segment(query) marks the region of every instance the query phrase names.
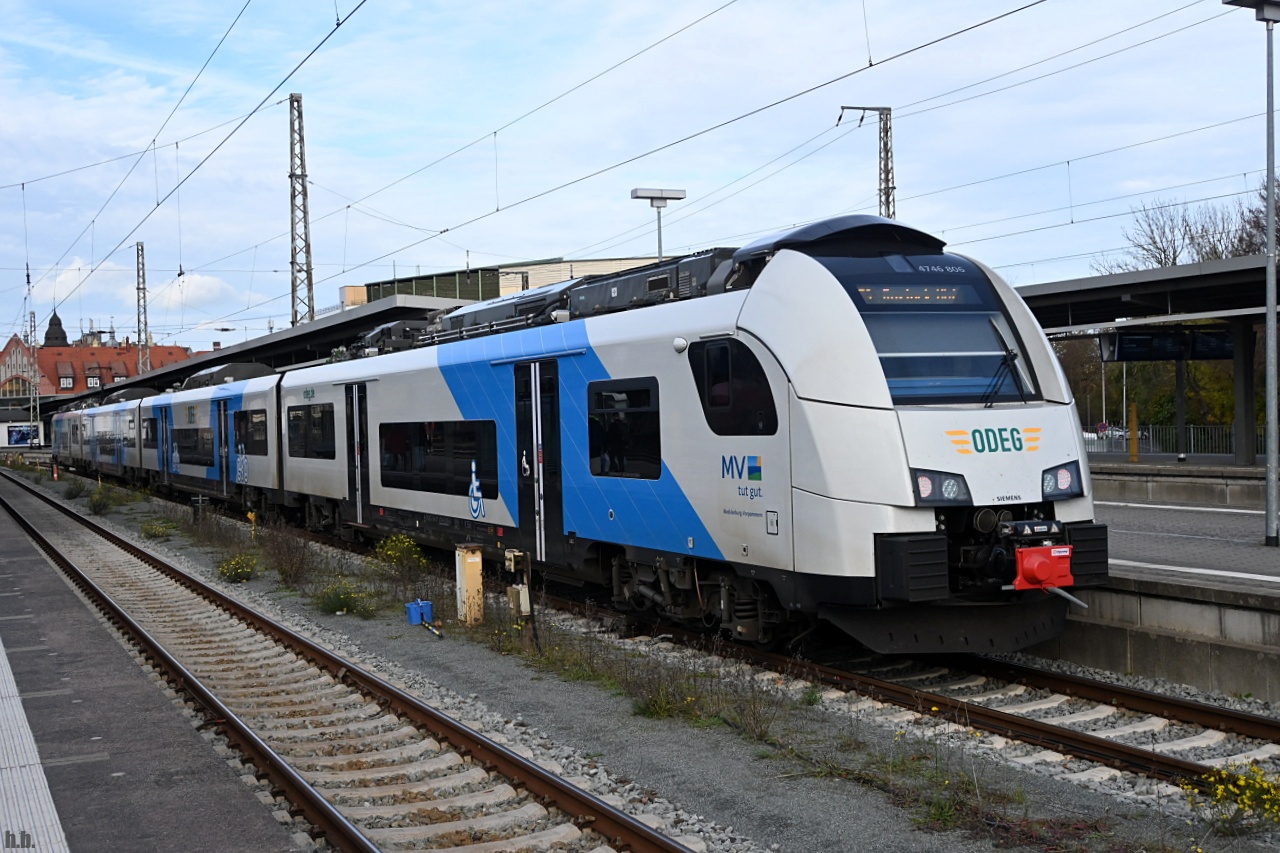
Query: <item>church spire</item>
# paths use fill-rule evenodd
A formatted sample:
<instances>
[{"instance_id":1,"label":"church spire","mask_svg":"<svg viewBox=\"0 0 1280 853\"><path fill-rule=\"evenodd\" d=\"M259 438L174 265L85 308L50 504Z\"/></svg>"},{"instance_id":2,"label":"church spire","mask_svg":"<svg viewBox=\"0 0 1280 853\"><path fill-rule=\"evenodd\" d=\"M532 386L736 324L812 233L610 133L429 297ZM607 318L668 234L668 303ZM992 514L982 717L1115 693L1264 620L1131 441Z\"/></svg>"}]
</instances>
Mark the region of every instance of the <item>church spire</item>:
<instances>
[{"instance_id":1,"label":"church spire","mask_svg":"<svg viewBox=\"0 0 1280 853\"><path fill-rule=\"evenodd\" d=\"M55 310L50 319L43 342L43 346L48 347L64 347L69 346L69 342L61 320Z\"/></svg>"}]
</instances>

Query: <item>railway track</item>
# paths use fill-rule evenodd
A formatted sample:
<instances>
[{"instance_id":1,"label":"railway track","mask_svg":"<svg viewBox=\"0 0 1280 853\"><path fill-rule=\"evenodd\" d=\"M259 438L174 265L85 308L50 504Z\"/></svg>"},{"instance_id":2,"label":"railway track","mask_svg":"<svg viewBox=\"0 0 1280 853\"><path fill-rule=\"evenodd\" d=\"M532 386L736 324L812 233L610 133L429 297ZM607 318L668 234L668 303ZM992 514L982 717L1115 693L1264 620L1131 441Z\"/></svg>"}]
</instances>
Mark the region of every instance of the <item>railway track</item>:
<instances>
[{"instance_id":1,"label":"railway track","mask_svg":"<svg viewBox=\"0 0 1280 853\"><path fill-rule=\"evenodd\" d=\"M976 655L955 655L916 659L863 654L860 658L825 664L736 645L730 652L718 651L763 669L828 687L827 701L839 701L858 711L879 716L893 724L914 718L940 718L955 731L980 731L992 736L983 741L1015 764L1057 766L1056 776L1086 782L1102 782L1128 772L1173 786L1185 783L1208 790L1207 774L1221 768L1258 763L1270 773L1280 772L1280 720L1084 677L1057 673ZM693 647L704 646L706 635L679 630L666 623L643 623L640 632L656 633ZM573 601L556 599L552 605L574 609ZM635 619L634 614L604 614L617 620Z\"/></svg>"},{"instance_id":2,"label":"railway track","mask_svg":"<svg viewBox=\"0 0 1280 853\"><path fill-rule=\"evenodd\" d=\"M0 478L0 504L165 678L194 699L249 764L334 848L357 851L428 849L465 853L557 849L576 851L688 851L684 846L361 668L273 621L7 476Z\"/></svg>"},{"instance_id":3,"label":"railway track","mask_svg":"<svg viewBox=\"0 0 1280 853\"><path fill-rule=\"evenodd\" d=\"M1060 778L1099 783L1128 772L1178 786L1184 782L1207 790L1207 775L1216 769L1258 763L1273 773L1280 769L1280 720L1080 677L1042 670L978 656L957 656L921 664L913 661L881 662L871 672L851 667L817 667L810 672L827 683L848 685L881 701L997 736L986 742L1016 764L1053 766Z\"/></svg>"}]
</instances>

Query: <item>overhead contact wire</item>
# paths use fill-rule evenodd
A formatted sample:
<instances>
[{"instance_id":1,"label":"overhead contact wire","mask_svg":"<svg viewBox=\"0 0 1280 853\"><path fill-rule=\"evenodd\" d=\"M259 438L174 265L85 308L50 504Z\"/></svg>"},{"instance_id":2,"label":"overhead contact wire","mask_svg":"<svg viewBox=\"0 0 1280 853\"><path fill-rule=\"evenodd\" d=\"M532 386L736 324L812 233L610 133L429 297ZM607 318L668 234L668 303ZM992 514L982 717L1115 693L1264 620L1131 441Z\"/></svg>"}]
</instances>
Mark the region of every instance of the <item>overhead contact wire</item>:
<instances>
[{"instance_id":1,"label":"overhead contact wire","mask_svg":"<svg viewBox=\"0 0 1280 853\"><path fill-rule=\"evenodd\" d=\"M161 200L161 204L179 190L181 186L197 172L239 131L253 114L259 109L315 55L339 29L341 25L347 21L366 4L369 0L360 0L352 11L328 32L261 101L254 110L243 119L209 152ZM158 207L146 213L142 218L113 248L111 254L120 249L149 219ZM86 281L101 266L100 262L90 269ZM84 281L77 284L75 291L80 288Z\"/></svg>"},{"instance_id":2,"label":"overhead contact wire","mask_svg":"<svg viewBox=\"0 0 1280 853\"><path fill-rule=\"evenodd\" d=\"M246 2L229 27L193 79L156 132L148 148L154 154L156 146L156 140L187 96L224 42L252 0L246 0ZM128 179L132 174L145 155L145 149L137 158L123 177L91 220L96 222L96 218L100 217L107 207L115 197ZM63 261L79 242L83 238L85 231L90 226L86 226L77 236L70 246L67 248L54 264L54 268ZM94 266L89 273L90 277L98 266ZM157 195L159 190L158 183L158 165L157 168ZM76 290L84 282L77 283ZM161 202L157 199L157 208ZM146 214L149 218L150 213ZM56 303L54 309L56 312Z\"/></svg>"},{"instance_id":3,"label":"overhead contact wire","mask_svg":"<svg viewBox=\"0 0 1280 853\"><path fill-rule=\"evenodd\" d=\"M579 177L518 200L501 209L505 211L552 194L708 134L790 102L866 71L866 67L854 70L680 138ZM878 65L883 65L960 36L1047 2L1047 0L1034 0L1032 2L891 55ZM383 254L351 268L358 269L416 246L433 238L427 237L395 250ZM445 233L483 220L501 211L492 211L464 221L440 232ZM329 276L316 283L326 281L336 276Z\"/></svg>"}]
</instances>

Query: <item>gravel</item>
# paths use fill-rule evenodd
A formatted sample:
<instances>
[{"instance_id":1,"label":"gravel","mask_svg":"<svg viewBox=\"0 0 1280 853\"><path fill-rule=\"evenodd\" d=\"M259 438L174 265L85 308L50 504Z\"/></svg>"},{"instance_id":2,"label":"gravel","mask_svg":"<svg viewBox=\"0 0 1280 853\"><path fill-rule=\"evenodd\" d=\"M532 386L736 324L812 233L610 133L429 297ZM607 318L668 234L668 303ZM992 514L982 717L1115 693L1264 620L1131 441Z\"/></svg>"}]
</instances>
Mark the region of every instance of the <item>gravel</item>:
<instances>
[{"instance_id":1,"label":"gravel","mask_svg":"<svg viewBox=\"0 0 1280 853\"><path fill-rule=\"evenodd\" d=\"M402 612L370 619L320 613L295 594L277 588L271 579L222 587L378 673L398 681L441 710L568 777L583 777L593 792L679 837L690 849L729 853L862 850L910 853L992 850L995 834L982 831L920 829L921 810L898 806L880 787L813 771L815 767L789 756L789 747L809 756L830 755L855 739L866 754L882 758L924 754L934 765L933 785L972 780L1005 820L1050 819L1076 826L1071 849L1094 850L1119 837L1140 850L1161 844L1181 850L1203 842L1203 831L1192 828L1183 795L1128 773L1108 778L1087 762L1014 764L1041 749L936 723L931 719L828 693L818 707L793 710L775 733L780 743L764 745L723 726L701 728L676 720L658 720L635 715L630 700L592 683L565 681L456 636L441 640L407 623ZM215 554L174 540L166 544L141 543L205 578L214 577ZM142 502L116 511L105 522L138 540L137 527L154 512ZM1203 695L1182 685L1156 685L1172 693L1216 701L1256 713L1276 713L1261 702ZM635 650L678 658L690 654L664 643L632 641ZM1232 851L1275 849L1276 835L1249 840L1231 839ZM1093 676L1098 674L1059 661L1023 660L1028 663ZM1150 687L1151 680L1110 676L1115 682ZM1075 772L1088 775L1070 783L1060 778ZM786 680L770 675L759 678L763 685ZM1090 836L1104 818L1109 831ZM798 694L807 684L782 684Z\"/></svg>"}]
</instances>

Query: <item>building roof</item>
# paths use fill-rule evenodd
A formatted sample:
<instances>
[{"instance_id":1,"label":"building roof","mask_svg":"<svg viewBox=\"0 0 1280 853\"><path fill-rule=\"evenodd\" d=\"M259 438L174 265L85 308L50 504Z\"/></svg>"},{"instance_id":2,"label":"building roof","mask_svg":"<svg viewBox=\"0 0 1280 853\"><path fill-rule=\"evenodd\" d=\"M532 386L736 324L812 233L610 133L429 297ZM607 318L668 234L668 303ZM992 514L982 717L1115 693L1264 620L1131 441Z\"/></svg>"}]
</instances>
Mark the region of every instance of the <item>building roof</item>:
<instances>
[{"instance_id":1,"label":"building roof","mask_svg":"<svg viewBox=\"0 0 1280 853\"><path fill-rule=\"evenodd\" d=\"M1260 321L1265 311L1265 255L1251 255L1158 268L1022 286L1016 289L1047 333L1085 332L1101 328L1210 319Z\"/></svg>"},{"instance_id":2,"label":"building roof","mask_svg":"<svg viewBox=\"0 0 1280 853\"><path fill-rule=\"evenodd\" d=\"M81 346L41 347L37 349L37 358L41 373L40 392L42 396L69 395L98 389L89 387L86 377L97 377L101 387L135 377L137 372L138 346L132 343L115 347L85 347ZM151 346L150 350L151 368L156 369L188 360L193 355L188 348L175 346ZM66 379L70 379L70 387L62 387Z\"/></svg>"}]
</instances>

